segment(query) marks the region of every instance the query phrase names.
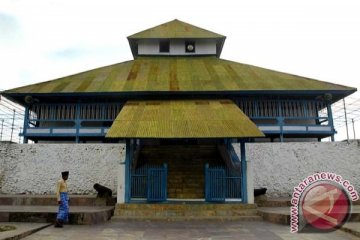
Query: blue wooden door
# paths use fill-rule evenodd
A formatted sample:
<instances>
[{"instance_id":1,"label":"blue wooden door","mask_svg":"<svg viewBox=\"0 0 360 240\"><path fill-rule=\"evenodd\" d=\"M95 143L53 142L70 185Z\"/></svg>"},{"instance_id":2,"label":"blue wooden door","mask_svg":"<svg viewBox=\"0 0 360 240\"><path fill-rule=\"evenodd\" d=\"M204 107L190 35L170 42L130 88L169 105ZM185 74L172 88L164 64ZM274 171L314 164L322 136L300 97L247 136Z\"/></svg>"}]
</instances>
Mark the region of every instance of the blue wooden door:
<instances>
[{"instance_id":1,"label":"blue wooden door","mask_svg":"<svg viewBox=\"0 0 360 240\"><path fill-rule=\"evenodd\" d=\"M147 201L152 202L157 202L166 201L167 199L167 167L165 164L163 167L155 168L150 168L148 169L147 190Z\"/></svg>"},{"instance_id":2,"label":"blue wooden door","mask_svg":"<svg viewBox=\"0 0 360 240\"><path fill-rule=\"evenodd\" d=\"M226 184L225 177L225 170L222 168L209 168L208 165L205 168L205 200L208 202L224 202L225 200L226 189L225 182Z\"/></svg>"}]
</instances>

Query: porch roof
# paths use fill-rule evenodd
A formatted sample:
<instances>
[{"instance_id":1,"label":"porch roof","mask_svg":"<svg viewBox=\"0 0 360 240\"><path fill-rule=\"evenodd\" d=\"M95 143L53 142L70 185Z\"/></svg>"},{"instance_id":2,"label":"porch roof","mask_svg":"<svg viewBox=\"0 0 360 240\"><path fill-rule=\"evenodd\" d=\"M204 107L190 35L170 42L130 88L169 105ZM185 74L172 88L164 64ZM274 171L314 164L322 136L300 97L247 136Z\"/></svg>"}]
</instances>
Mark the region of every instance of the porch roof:
<instances>
[{"instance_id":1,"label":"porch roof","mask_svg":"<svg viewBox=\"0 0 360 240\"><path fill-rule=\"evenodd\" d=\"M250 119L235 105L233 101L224 99L226 100L185 100L151 101L128 101L124 106L106 135L107 138L231 138L254 137L263 137L264 135Z\"/></svg>"}]
</instances>

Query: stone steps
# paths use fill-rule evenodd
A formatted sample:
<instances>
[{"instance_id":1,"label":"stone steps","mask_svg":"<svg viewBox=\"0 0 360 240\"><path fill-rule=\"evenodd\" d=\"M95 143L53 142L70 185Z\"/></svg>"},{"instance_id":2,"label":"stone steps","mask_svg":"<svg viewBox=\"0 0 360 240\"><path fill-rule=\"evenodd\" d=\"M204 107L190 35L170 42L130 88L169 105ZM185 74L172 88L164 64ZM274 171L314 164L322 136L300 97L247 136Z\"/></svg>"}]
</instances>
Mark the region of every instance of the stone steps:
<instances>
[{"instance_id":1,"label":"stone steps","mask_svg":"<svg viewBox=\"0 0 360 240\"><path fill-rule=\"evenodd\" d=\"M46 223L54 223L56 216L58 208L57 206L20 206L0 205L0 222L23 222ZM101 223L110 220L111 216L113 215L114 207L110 206L101 206L83 207L77 206L75 207L70 207L70 211L69 222L71 224L84 225L88 225Z\"/></svg>"},{"instance_id":2,"label":"stone steps","mask_svg":"<svg viewBox=\"0 0 360 240\"><path fill-rule=\"evenodd\" d=\"M25 222L48 223L53 223L55 220L58 207L56 199L54 195L0 195L0 222ZM69 218L70 224L95 224L107 221L110 219L113 214L116 199L114 198L109 200L96 198L96 196L76 195L70 195L70 216Z\"/></svg>"},{"instance_id":3,"label":"stone steps","mask_svg":"<svg viewBox=\"0 0 360 240\"><path fill-rule=\"evenodd\" d=\"M273 200L267 200L267 203L265 202L261 204L263 206L258 208L259 214L266 221L285 225L289 225L290 223L290 205L290 200L285 200L275 199ZM356 202L355 202L352 207L352 211L349 220L349 222L360 222L360 205ZM263 207L266 206L268 207Z\"/></svg>"},{"instance_id":4,"label":"stone steps","mask_svg":"<svg viewBox=\"0 0 360 240\"><path fill-rule=\"evenodd\" d=\"M259 208L259 214L263 219L263 220L278 224L289 225L290 223L290 208L288 207L271 207L267 208ZM353 207L353 209L351 215L349 219L349 222L360 222L360 209L358 205L357 207Z\"/></svg>"},{"instance_id":5,"label":"stone steps","mask_svg":"<svg viewBox=\"0 0 360 240\"><path fill-rule=\"evenodd\" d=\"M257 206L254 204L231 203L207 203L203 202L199 203L195 203L183 201L178 203L174 202L170 203L136 203L120 204L116 204L116 209L119 210L127 209L128 210L148 210L146 209L155 210L179 210L177 209L193 211L194 210L210 210L214 209L219 210L257 210Z\"/></svg>"},{"instance_id":6,"label":"stone steps","mask_svg":"<svg viewBox=\"0 0 360 240\"><path fill-rule=\"evenodd\" d=\"M262 199L258 197L254 199L258 207L290 207L291 205L291 199L289 198L280 198L268 199L262 200Z\"/></svg>"},{"instance_id":7,"label":"stone steps","mask_svg":"<svg viewBox=\"0 0 360 240\"><path fill-rule=\"evenodd\" d=\"M168 198L191 199L199 199L204 198L204 168L206 163L213 165L219 165L223 164L219 155L216 145L168 145L148 146L144 146L141 150L139 155L138 164L143 164L147 163L160 165L167 162L168 168L168 180L167 184L168 188Z\"/></svg>"},{"instance_id":8,"label":"stone steps","mask_svg":"<svg viewBox=\"0 0 360 240\"><path fill-rule=\"evenodd\" d=\"M168 193L191 193L195 190L202 191L205 189L202 189L202 185L197 185L199 186L179 186L178 188L172 187L170 186L168 189Z\"/></svg>"},{"instance_id":9,"label":"stone steps","mask_svg":"<svg viewBox=\"0 0 360 240\"><path fill-rule=\"evenodd\" d=\"M283 197L285 198L280 198L266 199L256 198L255 200L258 207L290 207L291 205L291 199L289 198ZM354 206L360 205L360 200L356 200L358 201L352 202L353 207Z\"/></svg>"},{"instance_id":10,"label":"stone steps","mask_svg":"<svg viewBox=\"0 0 360 240\"><path fill-rule=\"evenodd\" d=\"M168 184L172 184L170 183L177 184L181 184L182 186L189 187L203 185L204 183L203 179L194 178L190 178L186 179L185 175L184 178L178 180L174 179L168 179ZM179 187L181 187L180 185Z\"/></svg>"},{"instance_id":11,"label":"stone steps","mask_svg":"<svg viewBox=\"0 0 360 240\"><path fill-rule=\"evenodd\" d=\"M168 198L185 199L200 199L204 198L204 191L200 191L196 193L193 192L195 191L187 190L189 191L185 192L168 193Z\"/></svg>"},{"instance_id":12,"label":"stone steps","mask_svg":"<svg viewBox=\"0 0 360 240\"><path fill-rule=\"evenodd\" d=\"M258 214L262 217L264 221L267 221L273 223L285 225L290 225L290 208L288 207L260 207L258 211Z\"/></svg>"},{"instance_id":13,"label":"stone steps","mask_svg":"<svg viewBox=\"0 0 360 240\"><path fill-rule=\"evenodd\" d=\"M251 219L258 220L262 218L257 215L257 210L255 205L251 204L218 204L196 203L182 203L174 204L176 203L166 204L132 204L117 204L116 206L114 215L120 219L165 219L169 218L174 219L241 219Z\"/></svg>"},{"instance_id":14,"label":"stone steps","mask_svg":"<svg viewBox=\"0 0 360 240\"><path fill-rule=\"evenodd\" d=\"M183 217L181 216L190 217L214 217L212 216L218 217L222 217L243 216L258 216L256 210L228 211L230 210L211 210L193 211L171 210L162 211L148 210L123 210L116 216L136 217L140 216L147 217Z\"/></svg>"},{"instance_id":15,"label":"stone steps","mask_svg":"<svg viewBox=\"0 0 360 240\"><path fill-rule=\"evenodd\" d=\"M225 221L242 221L246 222L253 221L262 221L262 217L254 215L252 216L170 216L168 217L160 216L116 216L112 217L111 221L135 220L149 220L154 221L158 220L161 221L165 220L170 221L179 221L200 220L204 220Z\"/></svg>"},{"instance_id":16,"label":"stone steps","mask_svg":"<svg viewBox=\"0 0 360 240\"><path fill-rule=\"evenodd\" d=\"M258 215L262 217L263 220L273 223L285 225L290 225L290 208L291 204L290 202L290 198L279 198L277 199L269 199L260 201L256 201L256 204L261 207L258 208ZM346 223L339 229L341 230L350 233L355 236L360 237L360 231L358 230L360 225L360 202L359 200L355 202L352 202L352 211L347 223Z\"/></svg>"},{"instance_id":17,"label":"stone steps","mask_svg":"<svg viewBox=\"0 0 360 240\"><path fill-rule=\"evenodd\" d=\"M57 205L57 203L55 195L0 195L0 205L5 205L28 206L46 206ZM70 205L73 206L100 206L115 205L116 201L115 197L114 197L108 201L103 198L98 198L94 195L69 195L70 200L71 198Z\"/></svg>"}]
</instances>

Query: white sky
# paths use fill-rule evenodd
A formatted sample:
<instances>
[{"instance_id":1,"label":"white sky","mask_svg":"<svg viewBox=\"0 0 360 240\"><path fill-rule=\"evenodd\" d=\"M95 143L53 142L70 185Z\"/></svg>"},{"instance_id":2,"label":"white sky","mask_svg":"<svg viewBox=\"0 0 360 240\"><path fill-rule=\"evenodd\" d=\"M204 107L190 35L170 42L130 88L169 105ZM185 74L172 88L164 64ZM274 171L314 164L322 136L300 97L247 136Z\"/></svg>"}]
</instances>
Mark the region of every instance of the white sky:
<instances>
[{"instance_id":1,"label":"white sky","mask_svg":"<svg viewBox=\"0 0 360 240\"><path fill-rule=\"evenodd\" d=\"M53 79L86 70L132 59L126 36L177 18L188 23L228 36L223 51L222 58L317 79L360 88L360 0L252 0L222 1L184 0L180 1L158 0L147 1L87 0L0 0L0 89L7 89Z\"/></svg>"}]
</instances>

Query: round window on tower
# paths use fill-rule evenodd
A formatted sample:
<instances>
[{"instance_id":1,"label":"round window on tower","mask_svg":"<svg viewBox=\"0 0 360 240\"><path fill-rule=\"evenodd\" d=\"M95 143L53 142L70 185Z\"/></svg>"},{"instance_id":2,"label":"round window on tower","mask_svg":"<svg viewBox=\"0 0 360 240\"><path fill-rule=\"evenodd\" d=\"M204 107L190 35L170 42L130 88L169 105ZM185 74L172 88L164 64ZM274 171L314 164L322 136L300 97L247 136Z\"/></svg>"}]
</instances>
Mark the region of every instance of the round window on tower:
<instances>
[{"instance_id":1,"label":"round window on tower","mask_svg":"<svg viewBox=\"0 0 360 240\"><path fill-rule=\"evenodd\" d=\"M186 41L185 44L185 52L190 53L194 53L195 51L195 42L193 41Z\"/></svg>"}]
</instances>

